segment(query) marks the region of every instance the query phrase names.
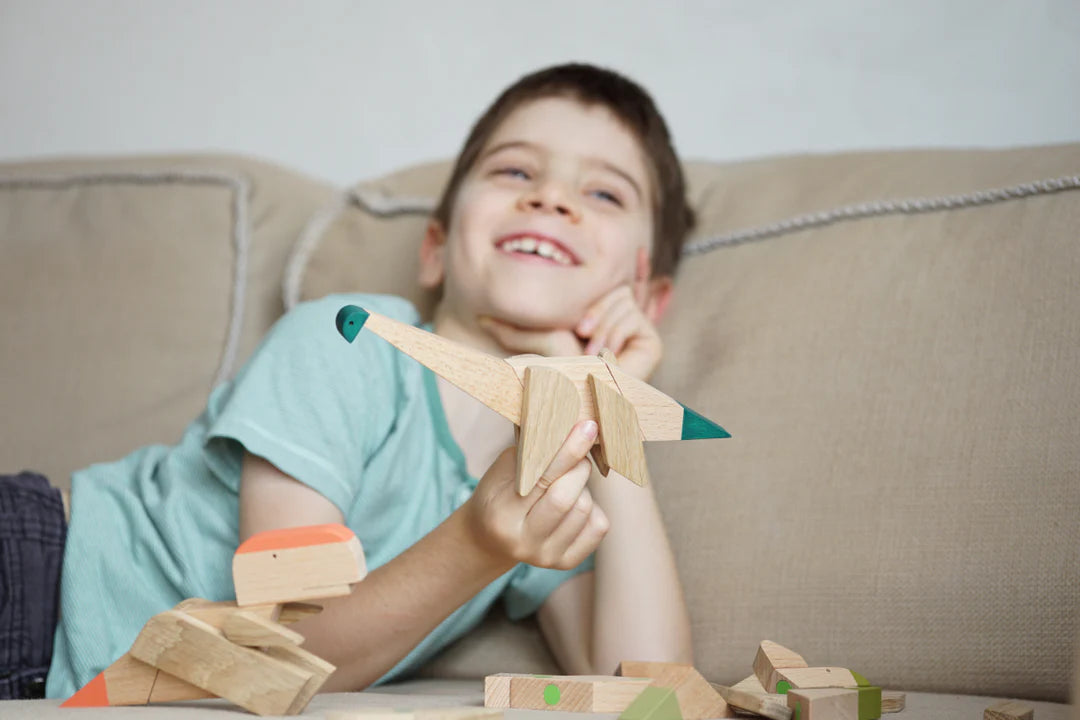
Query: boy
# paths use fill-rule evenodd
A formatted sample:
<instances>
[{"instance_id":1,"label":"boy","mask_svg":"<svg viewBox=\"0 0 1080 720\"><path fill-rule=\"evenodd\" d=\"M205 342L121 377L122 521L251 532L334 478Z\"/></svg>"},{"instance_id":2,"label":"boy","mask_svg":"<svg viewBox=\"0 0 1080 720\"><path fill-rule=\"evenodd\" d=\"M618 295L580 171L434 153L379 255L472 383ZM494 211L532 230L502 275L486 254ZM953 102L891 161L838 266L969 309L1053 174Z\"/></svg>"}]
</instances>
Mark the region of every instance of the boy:
<instances>
[{"instance_id":1,"label":"boy","mask_svg":"<svg viewBox=\"0 0 1080 720\"><path fill-rule=\"evenodd\" d=\"M597 434L594 422L576 424L534 491L523 499L516 494L512 427L370 333L345 344L333 326L337 308L351 302L413 324L421 321L408 303L384 296L342 295L304 304L280 320L235 379L219 387L176 447L147 447L116 463L94 466L73 476L73 516L64 558L62 612L46 694L66 698L126 650L146 619L188 597L231 598L230 561L237 544L254 532L280 527L343 521L361 539L370 573L349 596L326 602L324 612L295 625L309 650L339 666L323 690L354 690L403 677L474 626L499 597L513 619L537 611L541 628L565 673L611 673L623 658L692 662L689 622L679 580L653 493L615 477L591 481L587 454ZM663 122L645 91L619 75L588 66L567 65L528 75L502 94L472 129L422 244L420 282L443 293L429 330L501 356L531 352L566 355L612 349L623 369L646 379L660 362L661 344L653 325L666 307L680 243L692 221L680 171Z\"/></svg>"}]
</instances>

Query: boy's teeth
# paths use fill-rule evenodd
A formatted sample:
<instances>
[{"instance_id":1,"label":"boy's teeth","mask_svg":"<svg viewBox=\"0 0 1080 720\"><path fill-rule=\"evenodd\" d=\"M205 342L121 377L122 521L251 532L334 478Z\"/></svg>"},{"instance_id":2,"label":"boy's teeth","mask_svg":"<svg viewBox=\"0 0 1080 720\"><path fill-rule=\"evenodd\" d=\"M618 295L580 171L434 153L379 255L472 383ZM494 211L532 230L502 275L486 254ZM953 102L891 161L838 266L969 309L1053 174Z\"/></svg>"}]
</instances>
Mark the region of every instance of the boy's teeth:
<instances>
[{"instance_id":1,"label":"boy's teeth","mask_svg":"<svg viewBox=\"0 0 1080 720\"><path fill-rule=\"evenodd\" d=\"M521 252L529 254L536 254L542 257L553 260L561 264L572 265L571 257L566 253L560 250L551 243L532 237L523 237L504 242L503 249L508 252Z\"/></svg>"}]
</instances>

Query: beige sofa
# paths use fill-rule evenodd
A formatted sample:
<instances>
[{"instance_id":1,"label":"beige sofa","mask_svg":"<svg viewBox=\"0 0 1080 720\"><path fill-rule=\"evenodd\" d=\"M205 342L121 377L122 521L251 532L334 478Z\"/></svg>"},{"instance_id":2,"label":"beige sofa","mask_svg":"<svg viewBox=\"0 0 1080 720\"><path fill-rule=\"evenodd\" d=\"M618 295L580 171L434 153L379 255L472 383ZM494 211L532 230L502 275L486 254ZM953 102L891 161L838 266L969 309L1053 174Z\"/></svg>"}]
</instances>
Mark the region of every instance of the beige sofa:
<instances>
[{"instance_id":1,"label":"beige sofa","mask_svg":"<svg viewBox=\"0 0 1080 720\"><path fill-rule=\"evenodd\" d=\"M757 643L767 638L796 649L813 664L848 666L887 688L909 691L907 718L970 716L991 696L1030 699L1038 718L1065 717L1080 622L1080 145L995 151L916 151L788 157L729 164L688 163L693 199L701 220L662 331L667 353L654 383L731 430L732 440L651 445L648 457L689 597L699 670L716 682L732 683L748 675ZM71 470L153 442L171 442L200 409L213 383L235 371L287 304L341 290L395 292L428 306L412 283L423 218L447 171L445 162L414 168L343 191L287 169L239 157L218 155L63 160L0 165L0 409L0 473L35 468L63 487ZM495 613L478 631L431 664L424 674L463 682L404 686L473 701L484 673L555 671L534 624L511 625ZM0 710L39 717L55 700L0 704ZM348 695L315 699L309 714L350 703ZM173 713L219 712L200 705Z\"/></svg>"}]
</instances>

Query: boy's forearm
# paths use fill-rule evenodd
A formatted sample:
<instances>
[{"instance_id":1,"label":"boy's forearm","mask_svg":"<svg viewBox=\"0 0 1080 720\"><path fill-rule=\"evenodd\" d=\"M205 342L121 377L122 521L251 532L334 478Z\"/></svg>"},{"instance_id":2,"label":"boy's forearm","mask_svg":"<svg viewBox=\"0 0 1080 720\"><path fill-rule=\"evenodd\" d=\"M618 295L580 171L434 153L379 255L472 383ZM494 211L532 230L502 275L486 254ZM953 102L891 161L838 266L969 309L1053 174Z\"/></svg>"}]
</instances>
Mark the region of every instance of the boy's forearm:
<instances>
[{"instance_id":1,"label":"boy's forearm","mask_svg":"<svg viewBox=\"0 0 1080 720\"><path fill-rule=\"evenodd\" d=\"M693 663L690 623L681 583L659 509L651 486L637 487L619 476L596 478L590 484L593 497L610 519L610 530L596 552L594 628L591 652L593 668L597 673L612 673L620 661L629 659Z\"/></svg>"},{"instance_id":2,"label":"boy's forearm","mask_svg":"<svg viewBox=\"0 0 1080 720\"><path fill-rule=\"evenodd\" d=\"M514 566L483 551L476 543L459 510L397 558L374 570L345 597L326 601L323 612L293 626L306 640L303 647L337 666L337 670L323 687L323 691L361 690L381 677L403 658L451 613Z\"/></svg>"}]
</instances>

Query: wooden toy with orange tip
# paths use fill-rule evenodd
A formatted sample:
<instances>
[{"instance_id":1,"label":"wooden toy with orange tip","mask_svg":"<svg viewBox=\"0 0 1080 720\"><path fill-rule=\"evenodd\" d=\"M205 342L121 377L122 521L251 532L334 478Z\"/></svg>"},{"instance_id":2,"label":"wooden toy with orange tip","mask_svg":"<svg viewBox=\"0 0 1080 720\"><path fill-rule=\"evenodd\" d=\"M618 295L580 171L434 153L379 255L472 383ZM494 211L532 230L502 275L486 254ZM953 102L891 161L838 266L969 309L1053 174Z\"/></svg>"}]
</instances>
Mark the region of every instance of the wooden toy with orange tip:
<instances>
[{"instance_id":1,"label":"wooden toy with orange tip","mask_svg":"<svg viewBox=\"0 0 1080 720\"><path fill-rule=\"evenodd\" d=\"M518 451L518 491L522 496L529 493L577 421L593 418L600 428L593 456L602 475L612 470L641 486L649 481L642 442L731 437L723 428L681 404L655 388L619 370L611 353L605 351L598 356L545 357L534 355L518 355L505 360L354 305L342 306L336 317L337 330L351 343L365 327L521 428Z\"/></svg>"},{"instance_id":2,"label":"wooden toy with orange tip","mask_svg":"<svg viewBox=\"0 0 1080 720\"><path fill-rule=\"evenodd\" d=\"M63 703L61 707L86 707L141 704L222 697L258 715L288 715L300 713L336 667L299 647L302 636L284 626L321 610L320 606L298 601L347 595L367 572L360 542L351 531L340 523L269 531L254 535L238 547L232 564L237 601L214 602L193 598L150 618L136 638L130 650Z\"/></svg>"}]
</instances>

